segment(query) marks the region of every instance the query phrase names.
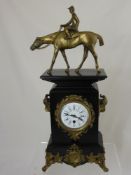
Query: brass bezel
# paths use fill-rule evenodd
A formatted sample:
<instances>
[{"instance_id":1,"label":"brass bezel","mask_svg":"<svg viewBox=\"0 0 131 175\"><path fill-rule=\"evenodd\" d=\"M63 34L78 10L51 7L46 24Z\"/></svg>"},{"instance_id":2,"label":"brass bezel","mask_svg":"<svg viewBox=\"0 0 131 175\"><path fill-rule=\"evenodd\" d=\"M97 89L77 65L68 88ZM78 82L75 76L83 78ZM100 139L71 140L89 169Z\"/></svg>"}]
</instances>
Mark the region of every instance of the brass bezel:
<instances>
[{"instance_id":1,"label":"brass bezel","mask_svg":"<svg viewBox=\"0 0 131 175\"><path fill-rule=\"evenodd\" d=\"M81 96L77 95L70 95L68 96L67 96L63 99L62 99L60 103L57 104L55 112L55 119L57 123L58 127L62 128L64 132L67 132L70 138L74 140L78 140L82 134L87 132L88 129L92 127L95 117L93 108L92 104L87 101L86 99ZM89 117L87 121L82 127L78 128L70 128L64 125L64 124L61 119L61 111L64 106L69 103L70 103L73 102L79 103L84 106L87 110L89 114Z\"/></svg>"}]
</instances>

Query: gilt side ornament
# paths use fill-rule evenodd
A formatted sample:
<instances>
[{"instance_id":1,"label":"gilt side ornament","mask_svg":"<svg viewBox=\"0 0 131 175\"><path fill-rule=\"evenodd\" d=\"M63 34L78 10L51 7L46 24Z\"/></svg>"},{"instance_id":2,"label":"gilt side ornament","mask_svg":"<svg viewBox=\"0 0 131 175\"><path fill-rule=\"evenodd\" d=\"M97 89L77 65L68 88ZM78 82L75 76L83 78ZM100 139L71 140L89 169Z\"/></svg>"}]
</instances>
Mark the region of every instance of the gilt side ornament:
<instances>
[{"instance_id":1,"label":"gilt side ornament","mask_svg":"<svg viewBox=\"0 0 131 175\"><path fill-rule=\"evenodd\" d=\"M53 67L57 57L58 53L61 52L67 67L65 70L68 74L70 67L65 51L67 49L71 49L76 47L80 45L83 45L84 51L83 57L81 62L80 64L75 70L76 73L79 73L79 70L82 68L83 64L87 58L88 56L88 52L90 51L93 57L94 57L96 70L97 70L97 73L101 73L100 72L98 61L98 57L95 51L95 47L97 40L99 41L99 45L101 46L104 45L103 37L98 34L90 31L78 31L79 24L80 22L78 17L75 12L75 8L72 6L68 8L70 13L71 13L71 19L65 24L60 25L60 27L59 31L49 34L45 36L37 37L31 46L31 50L47 48L46 47L52 44L54 47L54 52L51 64L49 69L48 70L48 74L51 74Z\"/></svg>"}]
</instances>

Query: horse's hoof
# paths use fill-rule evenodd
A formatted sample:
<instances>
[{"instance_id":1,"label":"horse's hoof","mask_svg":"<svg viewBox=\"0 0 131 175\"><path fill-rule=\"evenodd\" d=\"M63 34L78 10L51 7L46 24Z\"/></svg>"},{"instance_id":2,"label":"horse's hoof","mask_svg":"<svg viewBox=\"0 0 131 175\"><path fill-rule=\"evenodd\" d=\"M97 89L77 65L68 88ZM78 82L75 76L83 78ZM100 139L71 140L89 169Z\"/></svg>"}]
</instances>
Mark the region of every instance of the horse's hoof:
<instances>
[{"instance_id":1,"label":"horse's hoof","mask_svg":"<svg viewBox=\"0 0 131 175\"><path fill-rule=\"evenodd\" d=\"M97 72L99 75L101 73L100 69L98 69Z\"/></svg>"},{"instance_id":2,"label":"horse's hoof","mask_svg":"<svg viewBox=\"0 0 131 175\"><path fill-rule=\"evenodd\" d=\"M47 166L45 165L46 166L42 167L42 171L45 172L47 170Z\"/></svg>"},{"instance_id":3,"label":"horse's hoof","mask_svg":"<svg viewBox=\"0 0 131 175\"><path fill-rule=\"evenodd\" d=\"M74 72L79 73L79 70L81 69L78 68L74 70L76 71Z\"/></svg>"},{"instance_id":4,"label":"horse's hoof","mask_svg":"<svg viewBox=\"0 0 131 175\"><path fill-rule=\"evenodd\" d=\"M68 68L64 70L66 71L64 72L69 73L69 69Z\"/></svg>"},{"instance_id":5,"label":"horse's hoof","mask_svg":"<svg viewBox=\"0 0 131 175\"><path fill-rule=\"evenodd\" d=\"M51 70L48 70L47 73L48 74L50 75L51 74Z\"/></svg>"}]
</instances>

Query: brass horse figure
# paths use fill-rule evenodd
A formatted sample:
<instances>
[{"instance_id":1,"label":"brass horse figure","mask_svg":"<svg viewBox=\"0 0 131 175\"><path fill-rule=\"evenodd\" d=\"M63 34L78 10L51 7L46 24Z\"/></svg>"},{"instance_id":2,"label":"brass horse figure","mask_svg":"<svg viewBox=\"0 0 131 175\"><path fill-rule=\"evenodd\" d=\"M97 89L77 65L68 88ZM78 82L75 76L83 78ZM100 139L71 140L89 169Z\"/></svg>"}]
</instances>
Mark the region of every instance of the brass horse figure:
<instances>
[{"instance_id":1,"label":"brass horse figure","mask_svg":"<svg viewBox=\"0 0 131 175\"><path fill-rule=\"evenodd\" d=\"M39 37L37 37L31 47L31 50L40 49L44 48L50 45L51 43L54 47L54 53L53 57L52 62L48 71L49 75L50 74L52 70L57 57L59 51L60 51L64 59L67 66L66 72L69 72L70 65L69 64L65 53L65 49L69 49L74 48L80 45L83 45L84 49L84 52L82 60L80 64L75 70L78 73L88 56L88 52L89 50L92 54L94 58L97 72L98 73L100 72L99 67L98 61L98 57L95 51L95 45L97 41L97 39L99 40L99 44L100 46L104 45L104 43L103 39L99 34L92 32L88 31L76 32L72 32L72 38L68 39L66 38L65 33L64 31L59 31L45 36ZM45 44L47 44L46 46L40 47Z\"/></svg>"}]
</instances>

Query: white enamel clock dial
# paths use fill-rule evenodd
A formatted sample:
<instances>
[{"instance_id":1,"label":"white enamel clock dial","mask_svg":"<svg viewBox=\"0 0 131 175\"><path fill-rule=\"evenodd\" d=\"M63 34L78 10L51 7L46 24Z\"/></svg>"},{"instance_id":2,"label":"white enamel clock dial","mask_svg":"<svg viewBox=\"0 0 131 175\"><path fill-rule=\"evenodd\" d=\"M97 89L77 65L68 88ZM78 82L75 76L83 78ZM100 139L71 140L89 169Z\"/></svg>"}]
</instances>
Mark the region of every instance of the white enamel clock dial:
<instances>
[{"instance_id":1,"label":"white enamel clock dial","mask_svg":"<svg viewBox=\"0 0 131 175\"><path fill-rule=\"evenodd\" d=\"M70 102L72 103L66 103L68 104L64 105L61 111L61 120L64 125L69 128L76 129L83 127L87 122L88 118L89 118L89 114L88 111L85 106L80 103L74 102Z\"/></svg>"}]
</instances>

